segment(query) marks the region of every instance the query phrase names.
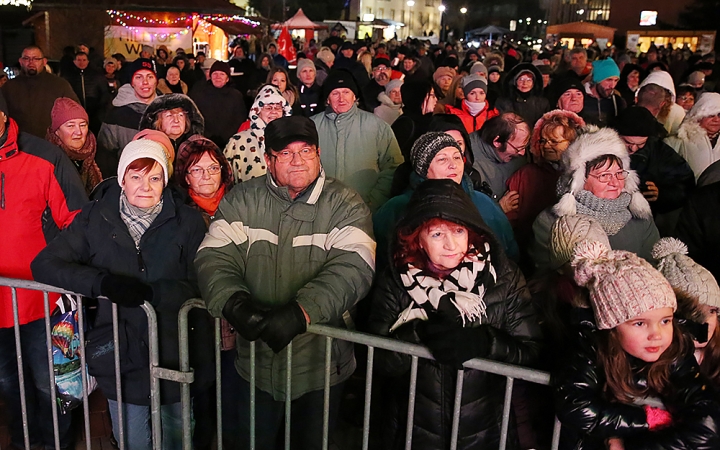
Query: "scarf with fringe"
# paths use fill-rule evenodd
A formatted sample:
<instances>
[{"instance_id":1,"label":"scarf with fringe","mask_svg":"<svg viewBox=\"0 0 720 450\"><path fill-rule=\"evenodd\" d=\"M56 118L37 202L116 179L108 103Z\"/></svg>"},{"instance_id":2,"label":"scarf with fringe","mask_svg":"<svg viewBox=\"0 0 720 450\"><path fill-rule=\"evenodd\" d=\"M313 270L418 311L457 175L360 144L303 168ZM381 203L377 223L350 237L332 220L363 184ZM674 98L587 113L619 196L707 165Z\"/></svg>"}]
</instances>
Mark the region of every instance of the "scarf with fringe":
<instances>
[{"instance_id":1,"label":"scarf with fringe","mask_svg":"<svg viewBox=\"0 0 720 450\"><path fill-rule=\"evenodd\" d=\"M482 323L483 317L487 317L484 296L489 284L495 284L497 277L496 272L490 261L489 245L485 242L484 251L478 251L472 248L457 267L441 281L427 271L421 270L411 265L406 266L400 277L407 292L413 300L407 308L400 313L397 320L390 328L390 332L413 320L428 320L428 313L441 311L447 314L454 315L463 326L473 323Z\"/></svg>"}]
</instances>

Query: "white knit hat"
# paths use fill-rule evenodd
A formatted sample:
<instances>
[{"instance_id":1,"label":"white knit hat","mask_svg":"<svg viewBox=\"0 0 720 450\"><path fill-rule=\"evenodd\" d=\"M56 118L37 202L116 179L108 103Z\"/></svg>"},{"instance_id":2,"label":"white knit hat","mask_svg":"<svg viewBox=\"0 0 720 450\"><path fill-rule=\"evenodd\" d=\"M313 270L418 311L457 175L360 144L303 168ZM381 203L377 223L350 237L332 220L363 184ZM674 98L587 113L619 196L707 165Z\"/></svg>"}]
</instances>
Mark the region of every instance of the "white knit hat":
<instances>
[{"instance_id":1,"label":"white knit hat","mask_svg":"<svg viewBox=\"0 0 720 450\"><path fill-rule=\"evenodd\" d=\"M642 194L639 189L640 178L635 171L630 168L630 158L624 143L616 131L610 128L602 128L597 130L581 134L562 155L564 171L558 182L558 188L562 196L557 204L553 207L553 211L560 217L577 213L577 206L575 195L583 191L586 181L586 163L605 155L615 155L622 163L623 169L629 172L622 191L631 194L631 201L628 208L634 217L647 220L653 216L649 204Z\"/></svg>"},{"instance_id":2,"label":"white knit hat","mask_svg":"<svg viewBox=\"0 0 720 450\"><path fill-rule=\"evenodd\" d=\"M123 180L128 166L134 161L141 158L149 158L153 159L159 163L163 170L164 176L164 185L167 186L168 180L168 160L162 145L150 139L141 139L131 142L126 145L121 154L118 165L117 179L120 186L123 187Z\"/></svg>"},{"instance_id":3,"label":"white knit hat","mask_svg":"<svg viewBox=\"0 0 720 450\"><path fill-rule=\"evenodd\" d=\"M706 269L687 256L688 250L686 245L680 240L673 238L662 238L653 246L652 257L659 261L657 269L664 275L675 291L697 301L701 304L720 308L720 287L711 273Z\"/></svg>"}]
</instances>

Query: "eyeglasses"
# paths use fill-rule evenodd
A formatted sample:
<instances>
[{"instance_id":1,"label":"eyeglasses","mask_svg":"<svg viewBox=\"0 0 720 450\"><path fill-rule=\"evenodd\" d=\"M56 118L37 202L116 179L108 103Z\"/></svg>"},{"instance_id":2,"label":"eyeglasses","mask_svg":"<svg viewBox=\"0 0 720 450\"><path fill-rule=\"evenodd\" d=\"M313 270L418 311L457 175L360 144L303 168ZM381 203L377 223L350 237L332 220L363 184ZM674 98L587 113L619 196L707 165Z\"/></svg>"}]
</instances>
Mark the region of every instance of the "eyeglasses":
<instances>
[{"instance_id":1,"label":"eyeglasses","mask_svg":"<svg viewBox=\"0 0 720 450\"><path fill-rule=\"evenodd\" d=\"M209 176L218 174L221 170L221 166L217 165L214 165L207 168L197 167L193 167L186 172L194 178L201 178L206 171Z\"/></svg>"},{"instance_id":2,"label":"eyeglasses","mask_svg":"<svg viewBox=\"0 0 720 450\"><path fill-rule=\"evenodd\" d=\"M297 152L293 152L288 150L283 150L279 152L273 152L270 156L275 158L279 162L284 163L288 163L293 161L295 156L299 154L302 159L306 161L314 160L317 156L317 149L306 147Z\"/></svg>"},{"instance_id":3,"label":"eyeglasses","mask_svg":"<svg viewBox=\"0 0 720 450\"><path fill-rule=\"evenodd\" d=\"M528 146L528 143L526 143L521 147L517 147L514 145L509 141L507 141L506 144L515 150L517 153L522 154L525 152Z\"/></svg>"},{"instance_id":4,"label":"eyeglasses","mask_svg":"<svg viewBox=\"0 0 720 450\"><path fill-rule=\"evenodd\" d=\"M693 101L696 99L692 96L681 96L683 97L679 97L678 100L686 102Z\"/></svg>"},{"instance_id":5,"label":"eyeglasses","mask_svg":"<svg viewBox=\"0 0 720 450\"><path fill-rule=\"evenodd\" d=\"M386 66L382 65L378 66L377 65L374 69L373 67L373 71L384 71L389 69Z\"/></svg>"},{"instance_id":6,"label":"eyeglasses","mask_svg":"<svg viewBox=\"0 0 720 450\"><path fill-rule=\"evenodd\" d=\"M25 62L31 62L29 61L36 62L40 62L45 58L41 57L33 57L23 56L25 57L21 57L21 60Z\"/></svg>"},{"instance_id":7,"label":"eyeglasses","mask_svg":"<svg viewBox=\"0 0 720 450\"><path fill-rule=\"evenodd\" d=\"M175 118L179 120L184 120L187 114L183 111L176 112L170 111L166 111L161 114L161 118L164 119Z\"/></svg>"},{"instance_id":8,"label":"eyeglasses","mask_svg":"<svg viewBox=\"0 0 720 450\"><path fill-rule=\"evenodd\" d=\"M283 105L279 103L276 103L272 104L267 104L262 106L262 110L268 112L274 111L279 112L283 112Z\"/></svg>"},{"instance_id":9,"label":"eyeglasses","mask_svg":"<svg viewBox=\"0 0 720 450\"><path fill-rule=\"evenodd\" d=\"M521 77L517 79L518 84L519 83L528 83L533 81L534 80L530 77Z\"/></svg>"},{"instance_id":10,"label":"eyeglasses","mask_svg":"<svg viewBox=\"0 0 720 450\"><path fill-rule=\"evenodd\" d=\"M546 145L544 144L558 145L564 142L568 142L570 140L565 139L556 141L551 139L548 139L542 138L538 140L538 144L541 146Z\"/></svg>"},{"instance_id":11,"label":"eyeglasses","mask_svg":"<svg viewBox=\"0 0 720 450\"><path fill-rule=\"evenodd\" d=\"M590 174L589 175L595 178L600 182L604 184L607 184L611 182L613 178L614 178L620 181L625 180L629 174L629 172L625 170L619 172L613 173L604 173L600 175L596 175Z\"/></svg>"}]
</instances>

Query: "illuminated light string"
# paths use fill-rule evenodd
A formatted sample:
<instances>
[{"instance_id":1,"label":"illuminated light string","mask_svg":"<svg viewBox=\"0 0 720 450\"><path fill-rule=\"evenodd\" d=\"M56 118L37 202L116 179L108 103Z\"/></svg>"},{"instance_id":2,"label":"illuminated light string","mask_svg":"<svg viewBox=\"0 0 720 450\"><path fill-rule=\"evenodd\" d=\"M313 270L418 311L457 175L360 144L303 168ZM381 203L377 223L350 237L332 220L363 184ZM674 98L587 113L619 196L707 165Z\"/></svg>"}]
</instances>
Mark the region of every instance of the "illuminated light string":
<instances>
[{"instance_id":1,"label":"illuminated light string","mask_svg":"<svg viewBox=\"0 0 720 450\"><path fill-rule=\"evenodd\" d=\"M170 26L184 24L191 20L198 19L209 20L223 22L241 22L247 25L254 27L260 26L260 22L254 21L245 17L236 15L230 16L226 16L204 15L196 14L178 17L170 20L158 19L154 19L127 13L115 10L107 10L108 15L115 20L121 25L125 27L130 28L125 21L130 20L137 21L144 24ZM0 4L5 1L16 2L21 3L28 0L0 0ZM186 28L191 29L187 25Z\"/></svg>"},{"instance_id":2,"label":"illuminated light string","mask_svg":"<svg viewBox=\"0 0 720 450\"><path fill-rule=\"evenodd\" d=\"M22 6L29 7L31 4L31 0L0 0L0 6Z\"/></svg>"}]
</instances>

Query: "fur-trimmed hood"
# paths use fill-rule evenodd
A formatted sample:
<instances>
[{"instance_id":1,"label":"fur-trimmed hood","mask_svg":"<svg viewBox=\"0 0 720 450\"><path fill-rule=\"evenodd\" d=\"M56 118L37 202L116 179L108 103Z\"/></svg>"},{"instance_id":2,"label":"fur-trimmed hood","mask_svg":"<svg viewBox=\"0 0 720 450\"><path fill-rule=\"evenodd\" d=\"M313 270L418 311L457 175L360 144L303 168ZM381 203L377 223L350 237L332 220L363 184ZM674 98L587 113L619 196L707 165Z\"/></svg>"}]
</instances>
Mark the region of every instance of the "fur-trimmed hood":
<instances>
[{"instance_id":1,"label":"fur-trimmed hood","mask_svg":"<svg viewBox=\"0 0 720 450\"><path fill-rule=\"evenodd\" d=\"M701 94L698 101L694 105L692 109L686 114L683 125L687 122L698 122L703 118L711 116L720 113L720 94L712 92L706 92Z\"/></svg>"},{"instance_id":2,"label":"fur-trimmed hood","mask_svg":"<svg viewBox=\"0 0 720 450\"><path fill-rule=\"evenodd\" d=\"M572 127L580 134L580 129L586 126L586 124L584 120L574 112L565 110L555 109L544 114L536 123L533 130L531 141L531 151L534 156L541 157L542 153L539 141L541 137L541 130L545 122L557 116L563 116L567 117Z\"/></svg>"},{"instance_id":3,"label":"fur-trimmed hood","mask_svg":"<svg viewBox=\"0 0 720 450\"><path fill-rule=\"evenodd\" d=\"M652 217L650 206L640 191L639 186L639 177L635 171L630 168L630 159L625 145L615 130L608 128L602 128L596 131L584 133L575 140L562 156L564 171L558 182L558 191L562 196L557 204L552 208L558 217L577 213L577 206L575 196L583 190L586 180L586 163L604 155L613 155L622 161L623 169L629 172L623 191L631 195L631 201L628 207L634 218L647 219Z\"/></svg>"},{"instance_id":4,"label":"fur-trimmed hood","mask_svg":"<svg viewBox=\"0 0 720 450\"><path fill-rule=\"evenodd\" d=\"M204 132L204 118L193 100L185 94L167 94L167 95L159 96L149 104L141 119L139 129L153 129L158 116L161 112L176 108L181 108L188 113L190 121L190 129L185 131L184 137L197 134L202 135Z\"/></svg>"}]
</instances>

